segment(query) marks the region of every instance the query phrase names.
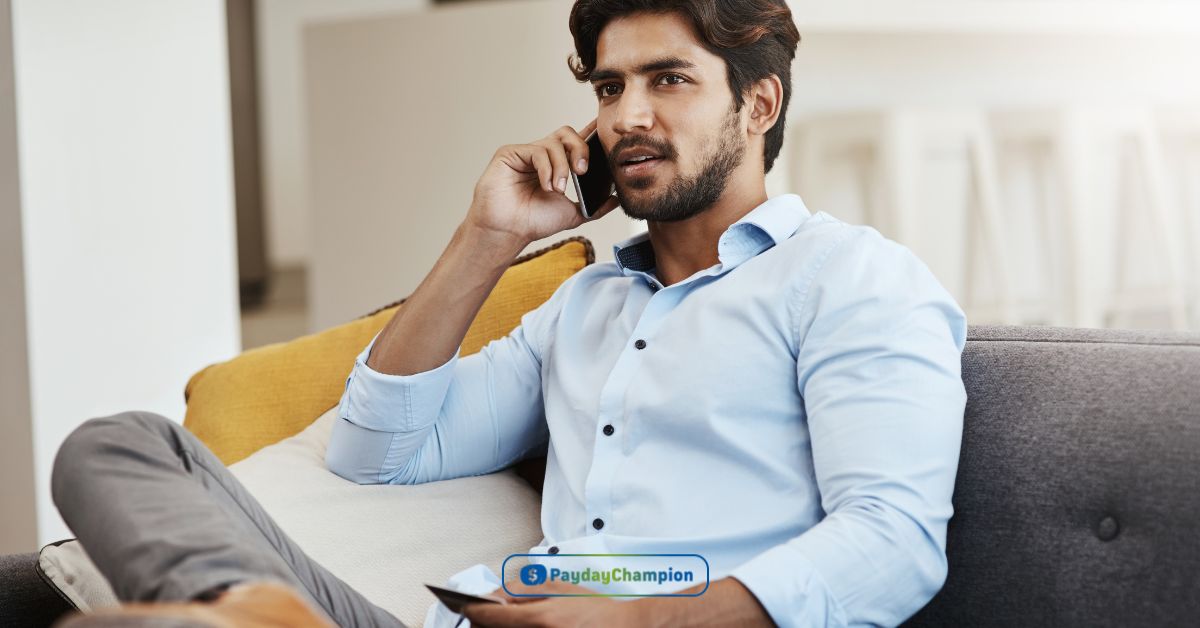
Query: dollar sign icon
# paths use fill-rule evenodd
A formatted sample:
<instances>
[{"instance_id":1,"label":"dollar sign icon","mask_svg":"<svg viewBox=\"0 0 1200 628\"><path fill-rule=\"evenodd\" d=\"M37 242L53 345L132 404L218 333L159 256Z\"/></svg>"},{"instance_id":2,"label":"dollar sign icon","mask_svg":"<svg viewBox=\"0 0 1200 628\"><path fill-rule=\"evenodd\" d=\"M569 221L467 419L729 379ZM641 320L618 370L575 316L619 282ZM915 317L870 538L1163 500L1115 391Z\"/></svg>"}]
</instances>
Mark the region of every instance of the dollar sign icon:
<instances>
[{"instance_id":1,"label":"dollar sign icon","mask_svg":"<svg viewBox=\"0 0 1200 628\"><path fill-rule=\"evenodd\" d=\"M528 585L539 585L545 582L547 578L547 571L544 565L536 564L529 564L522 568L520 572L520 577L523 584Z\"/></svg>"}]
</instances>

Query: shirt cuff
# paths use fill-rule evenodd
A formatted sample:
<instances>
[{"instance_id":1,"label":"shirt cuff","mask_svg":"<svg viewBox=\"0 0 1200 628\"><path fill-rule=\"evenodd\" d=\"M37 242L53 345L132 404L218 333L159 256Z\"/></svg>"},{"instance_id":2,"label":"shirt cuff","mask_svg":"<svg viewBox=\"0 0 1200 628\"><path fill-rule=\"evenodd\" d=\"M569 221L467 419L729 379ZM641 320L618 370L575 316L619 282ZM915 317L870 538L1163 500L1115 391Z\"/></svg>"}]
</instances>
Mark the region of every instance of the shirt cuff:
<instances>
[{"instance_id":1,"label":"shirt cuff","mask_svg":"<svg viewBox=\"0 0 1200 628\"><path fill-rule=\"evenodd\" d=\"M378 334L357 357L347 381L337 413L338 417L365 428L385 432L407 432L421 429L431 424L437 419L453 377L461 348L445 363L429 371L408 375L392 375L374 371L366 363Z\"/></svg>"},{"instance_id":2,"label":"shirt cuff","mask_svg":"<svg viewBox=\"0 0 1200 628\"><path fill-rule=\"evenodd\" d=\"M778 626L782 628L820 626L846 626L846 617L839 603L835 600L814 563L798 550L786 543L771 548L734 569L729 575L737 579L752 592Z\"/></svg>"}]
</instances>

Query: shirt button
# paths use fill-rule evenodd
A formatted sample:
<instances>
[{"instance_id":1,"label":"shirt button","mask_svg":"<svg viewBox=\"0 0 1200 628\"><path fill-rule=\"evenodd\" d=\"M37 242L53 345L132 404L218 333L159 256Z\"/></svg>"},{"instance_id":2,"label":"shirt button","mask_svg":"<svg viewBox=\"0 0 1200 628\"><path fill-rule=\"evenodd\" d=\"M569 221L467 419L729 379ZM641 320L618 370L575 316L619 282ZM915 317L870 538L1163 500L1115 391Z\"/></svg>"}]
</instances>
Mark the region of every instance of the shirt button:
<instances>
[{"instance_id":1,"label":"shirt button","mask_svg":"<svg viewBox=\"0 0 1200 628\"><path fill-rule=\"evenodd\" d=\"M549 555L550 554L555 554L559 553L559 548L556 546L551 546L548 550Z\"/></svg>"},{"instance_id":2,"label":"shirt button","mask_svg":"<svg viewBox=\"0 0 1200 628\"><path fill-rule=\"evenodd\" d=\"M605 425L603 429L603 433L607 436L611 436L615 431L613 426L611 424Z\"/></svg>"},{"instance_id":3,"label":"shirt button","mask_svg":"<svg viewBox=\"0 0 1200 628\"><path fill-rule=\"evenodd\" d=\"M592 524L595 529L598 530L602 529L604 525L604 521L600 518L597 518L593 520Z\"/></svg>"},{"instance_id":4,"label":"shirt button","mask_svg":"<svg viewBox=\"0 0 1200 628\"><path fill-rule=\"evenodd\" d=\"M634 345L636 349L641 350L643 349L648 345L644 339L638 339Z\"/></svg>"}]
</instances>

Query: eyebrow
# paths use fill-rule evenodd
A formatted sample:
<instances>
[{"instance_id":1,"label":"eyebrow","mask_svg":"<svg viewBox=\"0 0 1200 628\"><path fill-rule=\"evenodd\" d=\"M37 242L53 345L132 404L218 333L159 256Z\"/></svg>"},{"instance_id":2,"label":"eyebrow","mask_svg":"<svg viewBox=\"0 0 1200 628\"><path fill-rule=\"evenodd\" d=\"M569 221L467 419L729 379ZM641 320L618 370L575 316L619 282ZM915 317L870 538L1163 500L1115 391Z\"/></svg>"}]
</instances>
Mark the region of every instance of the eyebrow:
<instances>
[{"instance_id":1,"label":"eyebrow","mask_svg":"<svg viewBox=\"0 0 1200 628\"><path fill-rule=\"evenodd\" d=\"M697 64L679 57L662 57L643 64L637 67L633 73L639 75L664 70L695 69ZM588 81L594 83L598 81L616 78L623 78L627 74L612 69L605 68L593 70Z\"/></svg>"}]
</instances>

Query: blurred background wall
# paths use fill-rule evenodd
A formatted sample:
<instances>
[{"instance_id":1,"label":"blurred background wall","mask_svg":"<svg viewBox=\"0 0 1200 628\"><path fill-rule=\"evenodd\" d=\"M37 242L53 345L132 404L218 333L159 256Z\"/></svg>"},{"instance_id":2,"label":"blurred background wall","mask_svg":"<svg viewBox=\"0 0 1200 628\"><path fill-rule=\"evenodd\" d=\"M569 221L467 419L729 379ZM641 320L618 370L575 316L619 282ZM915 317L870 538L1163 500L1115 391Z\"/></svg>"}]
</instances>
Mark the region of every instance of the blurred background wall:
<instances>
[{"instance_id":1,"label":"blurred background wall","mask_svg":"<svg viewBox=\"0 0 1200 628\"><path fill-rule=\"evenodd\" d=\"M28 551L38 539L32 429L28 364L24 263L16 125L15 93L13 72L10 0L0 0L0 395L5 407L0 413L0 475L5 481L0 483L0 520L0 552Z\"/></svg>"},{"instance_id":2,"label":"blurred background wall","mask_svg":"<svg viewBox=\"0 0 1200 628\"><path fill-rule=\"evenodd\" d=\"M803 38L795 64L784 158L769 177L769 192L799 191L812 209L873 226L917 251L978 323L1197 327L1196 249L1200 236L1194 183L1200 82L1190 79L1200 59L1200 14L1192 3L861 0L845 2L790 2ZM595 114L595 99L566 70L569 1L527 0L471 3L309 25L304 43L311 234L308 265L309 327L319 329L409 293L428 271L469 203L473 184L496 146L539 138L563 123L581 127ZM600 259L611 259L611 244L645 226L616 215L580 230L595 242Z\"/></svg>"},{"instance_id":3,"label":"blurred background wall","mask_svg":"<svg viewBox=\"0 0 1200 628\"><path fill-rule=\"evenodd\" d=\"M438 257L472 201L474 184L499 145L535 141L566 124L581 129L595 116L595 99L588 87L576 83L565 66L571 40L566 24L569 2L488 2L458 5L421 12L311 26L305 36L311 207L313 235L309 272L310 324L318 328L364 313L413 291ZM531 245L533 250L578 232L595 243L598 259L612 259L611 244L632 234L632 225L622 214Z\"/></svg>"},{"instance_id":4,"label":"blurred background wall","mask_svg":"<svg viewBox=\"0 0 1200 628\"><path fill-rule=\"evenodd\" d=\"M291 268L307 265L311 254L311 225L307 170L307 127L305 123L307 104L304 93L303 34L307 25L333 20L399 14L427 9L433 5L427 0L258 0L254 3L256 14L258 93L261 110L261 139L266 221L271 225L266 243L270 263L277 268Z\"/></svg>"}]
</instances>

